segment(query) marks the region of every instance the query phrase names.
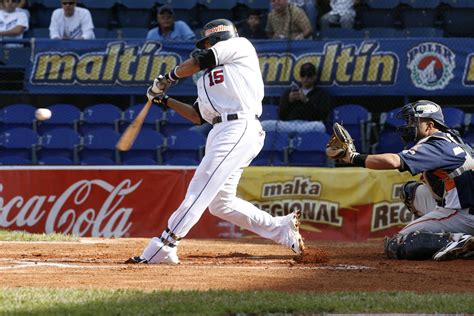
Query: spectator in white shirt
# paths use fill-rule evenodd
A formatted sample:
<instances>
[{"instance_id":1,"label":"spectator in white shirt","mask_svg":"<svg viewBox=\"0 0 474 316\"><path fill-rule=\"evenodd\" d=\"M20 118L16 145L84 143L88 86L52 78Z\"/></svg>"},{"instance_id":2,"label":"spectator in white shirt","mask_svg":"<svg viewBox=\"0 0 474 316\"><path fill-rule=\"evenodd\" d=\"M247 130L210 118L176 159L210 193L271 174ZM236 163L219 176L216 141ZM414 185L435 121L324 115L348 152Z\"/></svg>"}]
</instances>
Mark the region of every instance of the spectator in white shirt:
<instances>
[{"instance_id":1,"label":"spectator in white shirt","mask_svg":"<svg viewBox=\"0 0 474 316\"><path fill-rule=\"evenodd\" d=\"M89 10L80 7L76 7L76 0L60 0L62 8L54 10L49 28L51 39L95 39L93 21Z\"/></svg>"},{"instance_id":2,"label":"spectator in white shirt","mask_svg":"<svg viewBox=\"0 0 474 316\"><path fill-rule=\"evenodd\" d=\"M331 10L327 13L322 16L320 22L321 29L325 29L334 26L339 26L342 28L352 28L356 14L354 7L356 0L330 0L330 4Z\"/></svg>"},{"instance_id":3,"label":"spectator in white shirt","mask_svg":"<svg viewBox=\"0 0 474 316\"><path fill-rule=\"evenodd\" d=\"M3 10L0 11L0 35L3 40L12 39L22 39L24 32L28 30L29 26L28 18L25 12L17 10L18 5L20 1L18 0L3 0ZM11 44L7 46L17 46L19 45Z\"/></svg>"}]
</instances>

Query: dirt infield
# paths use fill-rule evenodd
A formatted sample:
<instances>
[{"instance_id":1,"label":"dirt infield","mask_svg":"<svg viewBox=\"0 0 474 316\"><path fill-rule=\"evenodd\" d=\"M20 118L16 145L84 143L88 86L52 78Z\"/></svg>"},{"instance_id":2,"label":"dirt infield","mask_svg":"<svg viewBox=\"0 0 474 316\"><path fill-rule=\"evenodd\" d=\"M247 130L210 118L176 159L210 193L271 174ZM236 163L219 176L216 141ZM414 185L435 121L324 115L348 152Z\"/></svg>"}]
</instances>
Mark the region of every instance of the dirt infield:
<instances>
[{"instance_id":1,"label":"dirt infield","mask_svg":"<svg viewBox=\"0 0 474 316\"><path fill-rule=\"evenodd\" d=\"M309 291L325 292L336 291L406 291L429 292L474 292L474 260L458 260L447 262L419 261L399 261L386 259L383 255L381 241L362 243L332 242L312 242L307 246L316 251L316 256L304 263L296 263L290 250L263 240L184 240L180 245L179 254L181 262L179 266L147 265L128 265L121 263L130 256L139 254L148 241L147 239L107 239L85 238L78 242L0 242L0 287L102 288L118 289L123 288L143 290L197 290L217 289L248 290Z\"/></svg>"}]
</instances>

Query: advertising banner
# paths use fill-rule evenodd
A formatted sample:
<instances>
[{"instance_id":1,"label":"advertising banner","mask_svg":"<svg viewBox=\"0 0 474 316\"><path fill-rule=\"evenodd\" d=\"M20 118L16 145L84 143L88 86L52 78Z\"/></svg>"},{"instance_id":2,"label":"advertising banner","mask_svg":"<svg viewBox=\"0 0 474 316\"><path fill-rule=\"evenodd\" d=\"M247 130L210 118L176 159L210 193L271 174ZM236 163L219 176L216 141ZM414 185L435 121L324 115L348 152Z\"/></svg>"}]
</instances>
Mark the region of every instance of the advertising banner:
<instances>
[{"instance_id":1,"label":"advertising banner","mask_svg":"<svg viewBox=\"0 0 474 316\"><path fill-rule=\"evenodd\" d=\"M445 95L474 95L474 42L469 39L436 38L431 40L423 39L397 39L375 40L358 39L325 41L271 41L267 40L253 41L259 57L264 82L266 96L278 96L294 81L300 81L299 70L301 65L306 62L311 62L317 67L317 83L333 95L415 95L422 96ZM161 42L133 40L112 41L108 40L68 41L37 40L32 51L32 58L28 66L27 91L34 93L144 94L146 88L157 75L165 73L189 57L195 47L193 42ZM202 72L190 78L181 80L178 86L172 88L172 95L196 95L195 83Z\"/></svg>"},{"instance_id":2,"label":"advertising banner","mask_svg":"<svg viewBox=\"0 0 474 316\"><path fill-rule=\"evenodd\" d=\"M181 203L194 170L134 168L89 168L85 167L59 168L38 167L34 168L0 168L0 229L22 230L34 233L46 233L59 232L81 236L108 237L150 237L159 235L167 226L167 218ZM395 171L375 171L359 168L309 168L251 167L245 169L238 190L238 195L273 215L285 215L297 208L303 211L302 233L307 240L339 240L360 241L394 234L413 218L398 197L400 185L413 178L407 173L402 174ZM204 215L187 237L194 238L235 238L256 236L251 233L211 215L206 210Z\"/></svg>"}]
</instances>

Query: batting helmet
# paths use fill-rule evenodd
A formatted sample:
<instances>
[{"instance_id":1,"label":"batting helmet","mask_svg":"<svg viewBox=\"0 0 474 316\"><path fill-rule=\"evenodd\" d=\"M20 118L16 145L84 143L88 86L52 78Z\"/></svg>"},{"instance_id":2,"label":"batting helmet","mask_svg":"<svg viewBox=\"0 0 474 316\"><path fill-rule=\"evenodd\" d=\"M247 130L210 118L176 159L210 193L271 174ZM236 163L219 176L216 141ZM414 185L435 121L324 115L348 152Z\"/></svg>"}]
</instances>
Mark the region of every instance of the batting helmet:
<instances>
[{"instance_id":1,"label":"batting helmet","mask_svg":"<svg viewBox=\"0 0 474 316\"><path fill-rule=\"evenodd\" d=\"M220 41L226 40L230 38L238 37L238 33L234 24L230 21L226 19L217 19L207 23L203 28L202 33L202 38L196 43L196 47L200 49L205 49L205 42L208 38L211 46L215 44Z\"/></svg>"},{"instance_id":2,"label":"batting helmet","mask_svg":"<svg viewBox=\"0 0 474 316\"><path fill-rule=\"evenodd\" d=\"M397 114L397 118L405 120L407 124L399 127L401 134L402 139L407 142L416 141L417 139L417 129L421 118L427 118L432 120L437 123L441 130L445 130L450 129L446 125L444 121L444 116L442 112L441 107L437 104L431 101L424 100L420 100L413 103L405 104Z\"/></svg>"}]
</instances>

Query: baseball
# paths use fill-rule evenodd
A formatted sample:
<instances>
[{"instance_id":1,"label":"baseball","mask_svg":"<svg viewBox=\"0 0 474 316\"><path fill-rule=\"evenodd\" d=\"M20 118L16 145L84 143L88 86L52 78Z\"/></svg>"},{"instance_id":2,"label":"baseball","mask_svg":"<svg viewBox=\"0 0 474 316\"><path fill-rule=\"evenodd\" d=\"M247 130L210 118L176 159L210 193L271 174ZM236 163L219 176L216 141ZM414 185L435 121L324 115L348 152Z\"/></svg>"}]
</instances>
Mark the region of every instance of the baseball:
<instances>
[{"instance_id":1,"label":"baseball","mask_svg":"<svg viewBox=\"0 0 474 316\"><path fill-rule=\"evenodd\" d=\"M46 120L52 117L52 112L48 109L44 108L40 108L36 110L35 115L36 119L39 120Z\"/></svg>"}]
</instances>

